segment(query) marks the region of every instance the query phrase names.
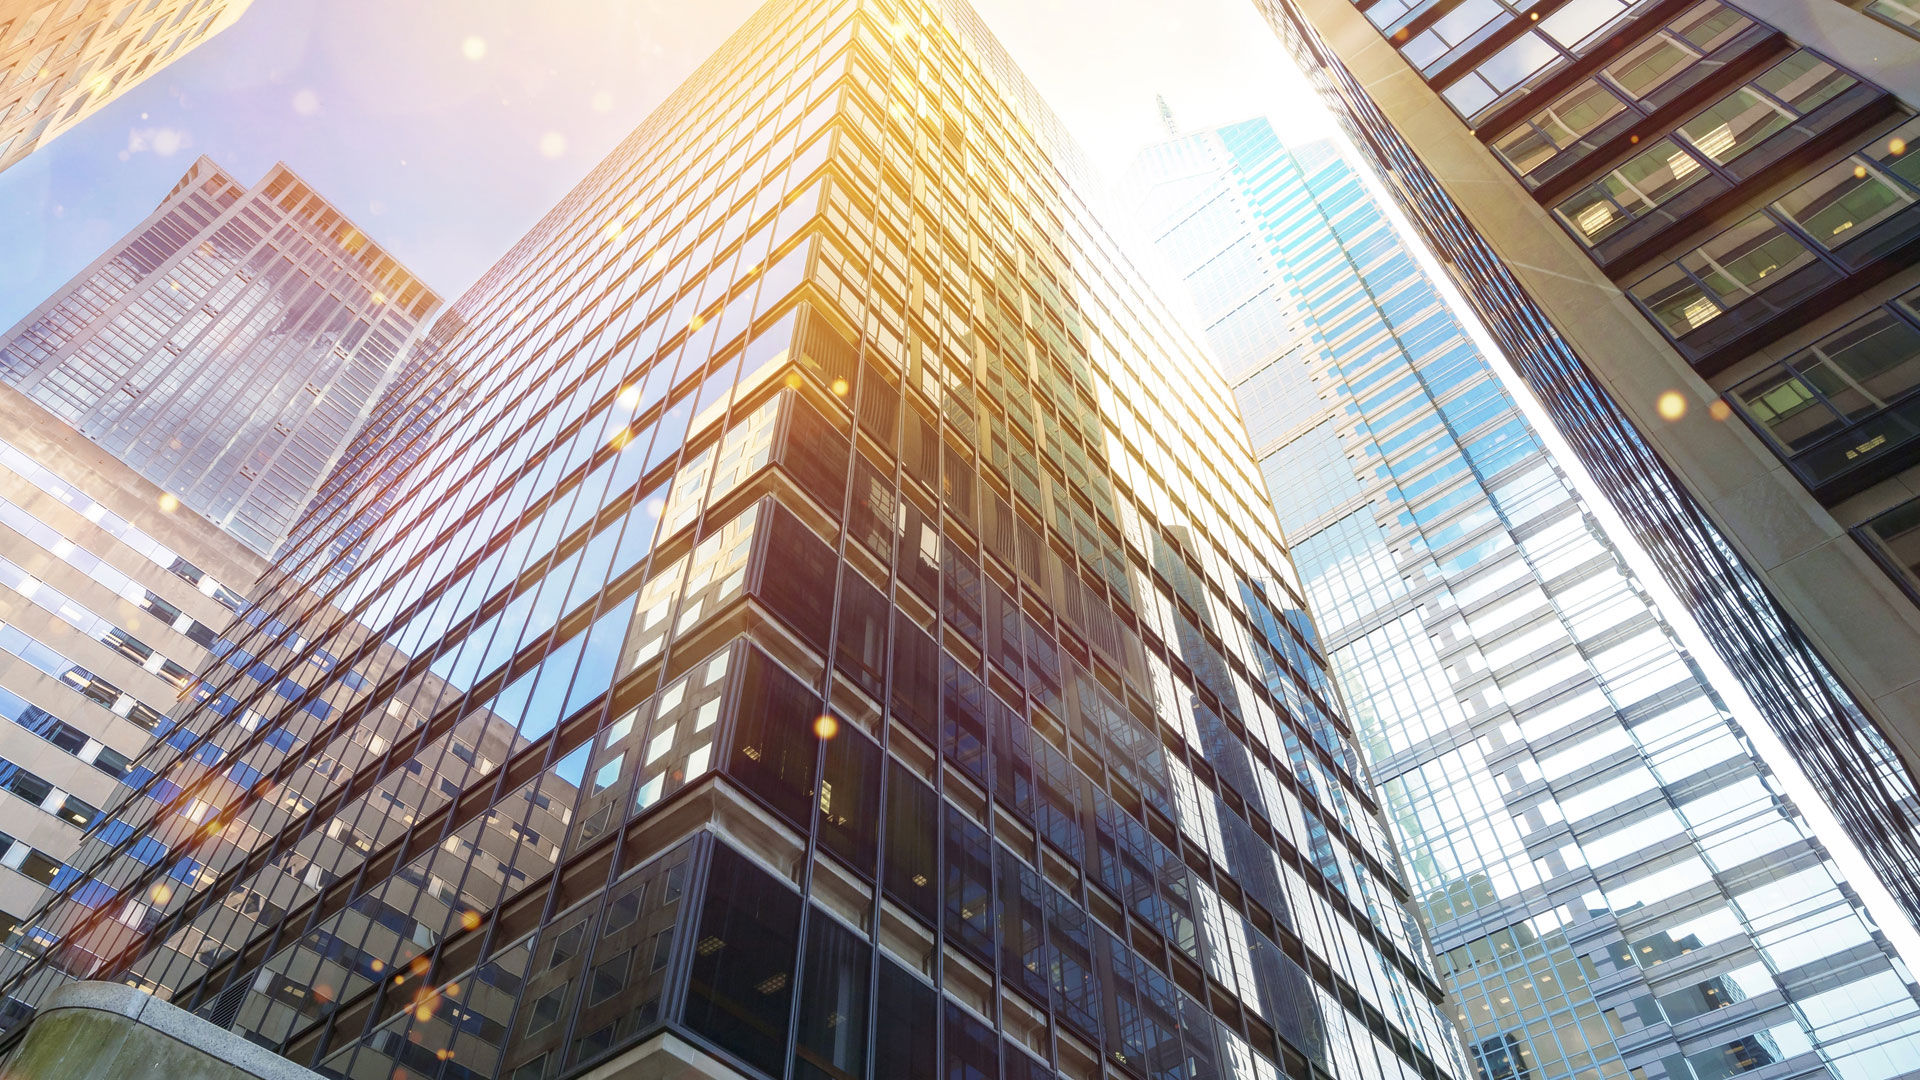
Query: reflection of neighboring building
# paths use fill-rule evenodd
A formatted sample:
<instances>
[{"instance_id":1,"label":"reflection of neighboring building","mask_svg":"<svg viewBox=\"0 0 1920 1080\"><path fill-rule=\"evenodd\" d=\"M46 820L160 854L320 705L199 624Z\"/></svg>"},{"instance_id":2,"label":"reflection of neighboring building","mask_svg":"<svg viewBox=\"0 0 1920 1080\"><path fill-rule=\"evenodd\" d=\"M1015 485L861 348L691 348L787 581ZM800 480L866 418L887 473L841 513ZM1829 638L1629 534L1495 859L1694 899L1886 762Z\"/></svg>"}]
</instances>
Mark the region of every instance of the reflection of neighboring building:
<instances>
[{"instance_id":1,"label":"reflection of neighboring building","mask_svg":"<svg viewBox=\"0 0 1920 1080\"><path fill-rule=\"evenodd\" d=\"M235 22L252 0L0 0L0 170L4 170ZM145 138L173 137L147 132Z\"/></svg>"},{"instance_id":2,"label":"reflection of neighboring building","mask_svg":"<svg viewBox=\"0 0 1920 1080\"><path fill-rule=\"evenodd\" d=\"M153 740L173 737L171 711L217 649L243 599L230 586L249 585L264 568L259 558L194 513L160 506L160 491L14 391L0 387L0 411L9 421L0 438L0 719L0 845L0 922L8 935L47 897L47 886L65 887L80 875L73 863L83 835L115 835L128 827L119 817L121 801L143 783L142 752Z\"/></svg>"},{"instance_id":3,"label":"reflection of neighboring building","mask_svg":"<svg viewBox=\"0 0 1920 1080\"><path fill-rule=\"evenodd\" d=\"M1077 151L991 35L959 0L774 0L456 304L429 373L379 408L390 437L348 490L330 487L263 582L256 633L236 644L289 669L324 648L329 672L254 732L193 710L182 723L210 736L155 777L226 811L199 824L156 802L136 827L196 873L161 896L168 865L102 845L86 863L98 890L67 892L32 919L54 946L0 977L23 1004L74 977L131 980L330 1076L708 1075L909 1078L1463 1078L1467 1067L1375 808L1244 443L1224 384L1163 314L1086 205ZM516 733L502 760L470 763L486 730ZM217 784L244 764L245 790Z\"/></svg>"},{"instance_id":4,"label":"reflection of neighboring building","mask_svg":"<svg viewBox=\"0 0 1920 1080\"><path fill-rule=\"evenodd\" d=\"M1893 13L1911 4L1782 0L1571 0L1549 6L1506 0L1256 0L1388 189L1407 212L1720 654L1916 925L1920 925L1920 594L1910 563L1888 554L1891 576L1873 558L1912 544L1920 441L1920 158L1907 149L1920 135L1920 38Z\"/></svg>"},{"instance_id":5,"label":"reflection of neighboring building","mask_svg":"<svg viewBox=\"0 0 1920 1080\"><path fill-rule=\"evenodd\" d=\"M1188 289L1234 392L1376 781L1477 1066L1487 1080L1554 1080L1573 1075L1716 1080L1730 1039L1755 1048L1742 1069L1782 1060L1848 1077L1886 1076L1920 1038L1920 1001L1902 966L1714 694L1353 170L1324 142L1288 150L1263 120L1188 135L1143 151L1129 177L1142 226Z\"/></svg>"},{"instance_id":6,"label":"reflection of neighboring building","mask_svg":"<svg viewBox=\"0 0 1920 1080\"><path fill-rule=\"evenodd\" d=\"M399 367L401 357L439 303L439 298L282 164L246 190L211 162L201 157L147 219L0 338L0 378L265 557L275 550Z\"/></svg>"}]
</instances>

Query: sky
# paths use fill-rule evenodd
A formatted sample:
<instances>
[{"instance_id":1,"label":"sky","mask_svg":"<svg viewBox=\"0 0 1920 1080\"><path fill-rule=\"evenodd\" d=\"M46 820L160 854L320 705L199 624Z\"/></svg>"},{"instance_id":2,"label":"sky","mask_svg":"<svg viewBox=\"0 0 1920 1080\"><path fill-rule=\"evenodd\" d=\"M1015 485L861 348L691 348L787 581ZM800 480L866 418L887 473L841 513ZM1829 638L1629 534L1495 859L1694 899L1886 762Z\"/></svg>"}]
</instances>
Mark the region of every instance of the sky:
<instances>
[{"instance_id":1,"label":"sky","mask_svg":"<svg viewBox=\"0 0 1920 1080\"><path fill-rule=\"evenodd\" d=\"M256 0L236 24L0 175L0 328L11 326L151 213L197 155L206 155L247 185L282 160L449 301L470 285L747 17L759 0L543 0L533 18L526 0ZM1271 114L1285 137L1311 138L1332 130L1324 112L1249 0L976 0L976 7L1105 173L1117 175L1140 147L1166 137L1154 98L1163 93L1183 128L1199 128Z\"/></svg>"}]
</instances>

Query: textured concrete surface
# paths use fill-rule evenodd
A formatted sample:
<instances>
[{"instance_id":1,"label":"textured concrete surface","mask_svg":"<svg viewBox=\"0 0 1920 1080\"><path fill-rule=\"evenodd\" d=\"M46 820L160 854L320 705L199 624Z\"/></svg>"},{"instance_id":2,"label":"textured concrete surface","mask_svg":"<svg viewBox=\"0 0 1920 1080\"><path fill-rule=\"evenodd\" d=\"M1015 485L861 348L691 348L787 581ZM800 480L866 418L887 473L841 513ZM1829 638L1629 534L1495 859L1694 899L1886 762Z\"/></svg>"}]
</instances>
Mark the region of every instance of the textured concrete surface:
<instances>
[{"instance_id":1,"label":"textured concrete surface","mask_svg":"<svg viewBox=\"0 0 1920 1080\"><path fill-rule=\"evenodd\" d=\"M137 989L113 983L81 982L64 987L48 997L13 1056L0 1070L9 1080L315 1080L318 1075L208 1022Z\"/></svg>"}]
</instances>

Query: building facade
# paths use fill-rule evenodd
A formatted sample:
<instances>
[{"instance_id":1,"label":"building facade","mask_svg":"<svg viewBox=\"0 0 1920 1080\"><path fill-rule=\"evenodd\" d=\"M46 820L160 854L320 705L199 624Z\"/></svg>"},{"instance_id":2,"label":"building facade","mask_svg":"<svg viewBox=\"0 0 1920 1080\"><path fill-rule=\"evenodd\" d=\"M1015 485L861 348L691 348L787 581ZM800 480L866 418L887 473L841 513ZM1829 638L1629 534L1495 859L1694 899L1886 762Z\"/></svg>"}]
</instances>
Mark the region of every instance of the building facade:
<instances>
[{"instance_id":1,"label":"building facade","mask_svg":"<svg viewBox=\"0 0 1920 1080\"><path fill-rule=\"evenodd\" d=\"M0 0L0 171L7 168L236 21L252 0Z\"/></svg>"},{"instance_id":2,"label":"building facade","mask_svg":"<svg viewBox=\"0 0 1920 1080\"><path fill-rule=\"evenodd\" d=\"M160 491L20 395L0 387L0 403L10 423L0 442L0 714L12 723L0 726L0 842L0 921L11 935L48 894L80 875L71 863L85 833L125 828L111 818L117 802L146 778L135 763L150 742L172 734L170 715L245 602L237 589L251 583L266 568L263 561L222 532L175 504L163 504Z\"/></svg>"},{"instance_id":3,"label":"building facade","mask_svg":"<svg viewBox=\"0 0 1920 1080\"><path fill-rule=\"evenodd\" d=\"M1262 120L1178 138L1144 152L1129 178L1140 222L1188 287L1236 397L1376 783L1479 1074L1489 1080L1554 1080L1577 1075L1711 1080L1767 1068L1772 1075L1886 1078L1912 1074L1920 1008L1910 976L1683 649L1357 176L1328 142L1288 150Z\"/></svg>"},{"instance_id":4,"label":"building facade","mask_svg":"<svg viewBox=\"0 0 1920 1080\"><path fill-rule=\"evenodd\" d=\"M154 781L128 804L136 839L89 838L85 877L32 917L3 989L26 1008L72 977L128 980L333 1077L717 1076L866 1078L1464 1078L1467 1066L1361 763L1223 381L1166 317L1089 209L1079 154L990 33L959 0L778 0L764 7L459 302L427 372L380 406L385 441L358 480L395 489L324 493L262 582L242 649L271 672L322 672L256 727L225 720L271 693L237 670L179 722L198 741L154 750ZM458 734L478 716L514 732L507 756L492 759Z\"/></svg>"},{"instance_id":5,"label":"building facade","mask_svg":"<svg viewBox=\"0 0 1920 1080\"><path fill-rule=\"evenodd\" d=\"M437 296L282 164L248 190L207 159L200 158L148 219L0 338L0 378L264 556L270 555L308 504L440 302Z\"/></svg>"},{"instance_id":6,"label":"building facade","mask_svg":"<svg viewBox=\"0 0 1920 1080\"><path fill-rule=\"evenodd\" d=\"M1911 305L1920 218L1907 142L1920 89L1920 41L1869 13L1826 2L1500 4L1491 0L1372 1L1266 0L1261 7L1526 379L1746 689L1911 916L1920 920L1920 805L1913 778L1920 749L1920 610L1894 574L1901 532L1882 516L1913 496L1920 444L1902 433L1917 362Z\"/></svg>"}]
</instances>

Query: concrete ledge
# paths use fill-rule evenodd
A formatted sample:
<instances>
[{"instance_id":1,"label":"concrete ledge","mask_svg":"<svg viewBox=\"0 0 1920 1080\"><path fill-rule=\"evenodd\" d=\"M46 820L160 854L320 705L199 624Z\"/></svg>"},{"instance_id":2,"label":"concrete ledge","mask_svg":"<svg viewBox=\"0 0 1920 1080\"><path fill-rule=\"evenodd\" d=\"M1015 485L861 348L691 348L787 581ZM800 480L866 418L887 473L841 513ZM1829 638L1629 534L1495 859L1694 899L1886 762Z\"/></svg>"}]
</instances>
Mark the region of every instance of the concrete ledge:
<instances>
[{"instance_id":1,"label":"concrete ledge","mask_svg":"<svg viewBox=\"0 0 1920 1080\"><path fill-rule=\"evenodd\" d=\"M748 1080L741 1073L689 1043L671 1031L664 1031L592 1069L579 1080Z\"/></svg>"},{"instance_id":2,"label":"concrete ledge","mask_svg":"<svg viewBox=\"0 0 1920 1080\"><path fill-rule=\"evenodd\" d=\"M318 1075L242 1037L132 987L108 982L78 982L59 988L40 1006L6 1071L7 1080L255 1080L319 1080Z\"/></svg>"}]
</instances>

